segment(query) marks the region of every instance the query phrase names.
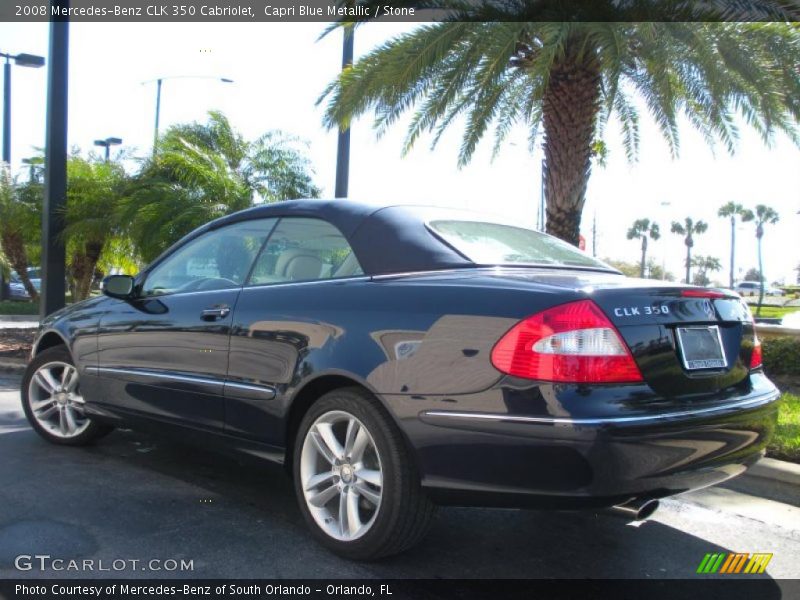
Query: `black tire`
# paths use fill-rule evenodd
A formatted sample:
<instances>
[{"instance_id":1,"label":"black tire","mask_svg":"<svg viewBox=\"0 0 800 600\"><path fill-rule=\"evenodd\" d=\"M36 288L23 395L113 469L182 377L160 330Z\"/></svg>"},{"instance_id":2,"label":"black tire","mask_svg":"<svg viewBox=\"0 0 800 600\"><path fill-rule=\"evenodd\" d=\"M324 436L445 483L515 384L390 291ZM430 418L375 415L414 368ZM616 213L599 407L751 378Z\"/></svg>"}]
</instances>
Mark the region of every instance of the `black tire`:
<instances>
[{"instance_id":1,"label":"black tire","mask_svg":"<svg viewBox=\"0 0 800 600\"><path fill-rule=\"evenodd\" d=\"M421 488L419 475L398 428L375 397L362 388L352 387L335 390L324 395L312 405L302 420L295 440L292 466L296 496L302 513L315 538L323 545L340 556L354 560L372 560L400 553L412 547L427 533L436 509ZM317 523L308 506L301 479L301 457L305 440L312 425L322 416L333 411L342 411L353 416L365 426L373 441L379 457L383 477L381 500L373 521L366 532L356 539L344 541L332 537Z\"/></svg>"},{"instance_id":2,"label":"black tire","mask_svg":"<svg viewBox=\"0 0 800 600\"><path fill-rule=\"evenodd\" d=\"M24 412L33 429L44 439L53 444L71 446L83 446L91 444L112 431L114 427L89 419L88 425L78 434L68 437L60 437L50 432L34 417L30 395L31 381L37 371L42 367L51 363L64 363L74 367L74 362L68 350L63 346L57 346L44 350L39 354L28 364L22 380L21 389L21 399Z\"/></svg>"}]
</instances>

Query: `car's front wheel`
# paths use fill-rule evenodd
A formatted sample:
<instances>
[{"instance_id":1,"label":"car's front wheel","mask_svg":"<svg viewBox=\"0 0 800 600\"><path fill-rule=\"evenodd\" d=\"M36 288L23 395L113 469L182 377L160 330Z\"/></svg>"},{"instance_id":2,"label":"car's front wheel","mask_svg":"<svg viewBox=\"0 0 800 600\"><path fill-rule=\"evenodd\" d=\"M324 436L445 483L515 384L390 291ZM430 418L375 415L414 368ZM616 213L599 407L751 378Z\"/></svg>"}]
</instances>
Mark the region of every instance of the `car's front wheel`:
<instances>
[{"instance_id":1,"label":"car's front wheel","mask_svg":"<svg viewBox=\"0 0 800 600\"><path fill-rule=\"evenodd\" d=\"M23 377L21 392L23 409L29 422L37 433L46 440L56 444L77 446L89 444L112 430L109 426L91 420L85 412L85 401L81 393L79 373L67 349L61 346L44 350L30 362Z\"/></svg>"},{"instance_id":2,"label":"car's front wheel","mask_svg":"<svg viewBox=\"0 0 800 600\"><path fill-rule=\"evenodd\" d=\"M347 558L365 560L396 554L412 546L426 533L435 509L421 489L418 476L406 449L400 431L373 396L360 388L345 388L328 393L313 405L303 419L296 439L293 468L296 493L304 516L315 536L328 548Z\"/></svg>"}]
</instances>

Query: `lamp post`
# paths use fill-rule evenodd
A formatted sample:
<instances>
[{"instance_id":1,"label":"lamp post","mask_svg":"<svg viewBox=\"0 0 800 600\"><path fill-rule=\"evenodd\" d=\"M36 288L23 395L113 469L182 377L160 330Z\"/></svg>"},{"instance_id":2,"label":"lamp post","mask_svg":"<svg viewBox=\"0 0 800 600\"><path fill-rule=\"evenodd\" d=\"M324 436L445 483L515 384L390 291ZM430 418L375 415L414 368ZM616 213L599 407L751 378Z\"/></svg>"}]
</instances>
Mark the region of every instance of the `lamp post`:
<instances>
[{"instance_id":1,"label":"lamp post","mask_svg":"<svg viewBox=\"0 0 800 600\"><path fill-rule=\"evenodd\" d=\"M155 119L154 130L153 155L155 155L157 146L159 129L161 102L161 95L163 82L170 79L207 79L216 80L222 83L233 83L232 79L224 77L206 76L180 75L176 76L168 76L142 82L142 85L155 82L156 84L156 98Z\"/></svg>"},{"instance_id":2,"label":"lamp post","mask_svg":"<svg viewBox=\"0 0 800 600\"><path fill-rule=\"evenodd\" d=\"M110 147L114 145L119 145L123 142L121 138L111 137L107 137L109 138L95 140L94 143L95 146L103 147L105 150L105 162L109 162L110 156Z\"/></svg>"},{"instance_id":3,"label":"lamp post","mask_svg":"<svg viewBox=\"0 0 800 600\"><path fill-rule=\"evenodd\" d=\"M335 198L344 198L348 196L349 178L350 148L350 129L348 125L347 129L339 129L337 145L337 155L335 189ZM354 47L354 32L355 26L343 28L343 34L342 71L352 65L353 61Z\"/></svg>"},{"instance_id":4,"label":"lamp post","mask_svg":"<svg viewBox=\"0 0 800 600\"><path fill-rule=\"evenodd\" d=\"M10 142L11 138L10 134L11 116L11 60L18 66L34 68L39 68L43 66L46 60L43 57L30 54L22 54L12 55L0 52L0 57L5 58L4 71L4 98L2 158L4 162L10 163Z\"/></svg>"},{"instance_id":5,"label":"lamp post","mask_svg":"<svg viewBox=\"0 0 800 600\"><path fill-rule=\"evenodd\" d=\"M63 235L64 229L64 210L66 206L67 173L68 76L69 20L64 16L53 16L50 25L49 55L45 150L44 195L42 225L42 252L41 261L42 271L40 301L40 319L65 306L66 249ZM51 15L53 7L63 10L69 10L70 0L51 0Z\"/></svg>"}]
</instances>

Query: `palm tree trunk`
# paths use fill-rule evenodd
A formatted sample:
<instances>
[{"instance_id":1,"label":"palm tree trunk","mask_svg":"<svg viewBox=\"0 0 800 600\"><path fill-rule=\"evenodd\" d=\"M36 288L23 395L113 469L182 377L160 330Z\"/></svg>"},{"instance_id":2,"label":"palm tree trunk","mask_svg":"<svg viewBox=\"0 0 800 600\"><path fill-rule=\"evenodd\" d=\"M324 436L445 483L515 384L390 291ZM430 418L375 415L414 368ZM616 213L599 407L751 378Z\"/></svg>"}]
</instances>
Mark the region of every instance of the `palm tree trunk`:
<instances>
[{"instance_id":1,"label":"palm tree trunk","mask_svg":"<svg viewBox=\"0 0 800 600\"><path fill-rule=\"evenodd\" d=\"M735 237L736 219L733 214L731 217L731 240L730 263L730 269L729 286L731 289L734 287L735 269Z\"/></svg>"},{"instance_id":2,"label":"palm tree trunk","mask_svg":"<svg viewBox=\"0 0 800 600\"><path fill-rule=\"evenodd\" d=\"M577 246L579 242L581 216L591 167L592 150L601 95L601 71L590 44L584 40L575 40L565 57L553 66L543 98L542 109L542 119L544 131L544 178L547 212L547 232ZM583 58L578 56L579 48L582 49Z\"/></svg>"},{"instance_id":3,"label":"palm tree trunk","mask_svg":"<svg viewBox=\"0 0 800 600\"><path fill-rule=\"evenodd\" d=\"M685 281L687 285L691 283L690 277L691 261L691 246L687 243L686 264L686 270Z\"/></svg>"},{"instance_id":4,"label":"palm tree trunk","mask_svg":"<svg viewBox=\"0 0 800 600\"><path fill-rule=\"evenodd\" d=\"M640 270L640 277L643 278L645 277L646 262L647 242L647 236L643 234L642 239L642 252Z\"/></svg>"},{"instance_id":5,"label":"palm tree trunk","mask_svg":"<svg viewBox=\"0 0 800 600\"><path fill-rule=\"evenodd\" d=\"M19 231L11 231L5 230L0 236L0 244L11 265L17 273L27 292L32 301L36 302L39 298L38 292L31 282L27 271L29 264L23 237Z\"/></svg>"},{"instance_id":6,"label":"palm tree trunk","mask_svg":"<svg viewBox=\"0 0 800 600\"><path fill-rule=\"evenodd\" d=\"M757 240L758 263L759 277L759 296L757 308L756 312L756 316L760 317L761 309L762 304L764 295L764 281L762 257L762 237L758 235Z\"/></svg>"},{"instance_id":7,"label":"palm tree trunk","mask_svg":"<svg viewBox=\"0 0 800 600\"><path fill-rule=\"evenodd\" d=\"M82 252L74 252L72 260L72 276L74 281L73 290L73 301L77 302L88 297L90 293L95 271L101 255L103 247L103 243L93 242L88 242L83 245Z\"/></svg>"}]
</instances>

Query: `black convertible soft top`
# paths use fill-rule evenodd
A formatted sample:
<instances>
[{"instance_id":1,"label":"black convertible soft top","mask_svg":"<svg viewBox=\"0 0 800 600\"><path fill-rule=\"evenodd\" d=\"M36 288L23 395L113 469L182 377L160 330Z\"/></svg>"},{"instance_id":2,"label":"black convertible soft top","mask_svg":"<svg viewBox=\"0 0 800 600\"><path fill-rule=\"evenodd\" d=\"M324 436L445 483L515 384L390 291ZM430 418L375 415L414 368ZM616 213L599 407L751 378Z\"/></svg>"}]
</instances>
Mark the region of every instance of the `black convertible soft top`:
<instances>
[{"instance_id":1,"label":"black convertible soft top","mask_svg":"<svg viewBox=\"0 0 800 600\"><path fill-rule=\"evenodd\" d=\"M444 210L431 207L400 205L383 207L347 199L326 200L302 199L259 205L215 220L193 232L191 238L207 230L250 219L274 217L316 217L327 221L338 228L348 240L365 274L375 275L473 266L473 263L435 236L426 225L426 212Z\"/></svg>"}]
</instances>

